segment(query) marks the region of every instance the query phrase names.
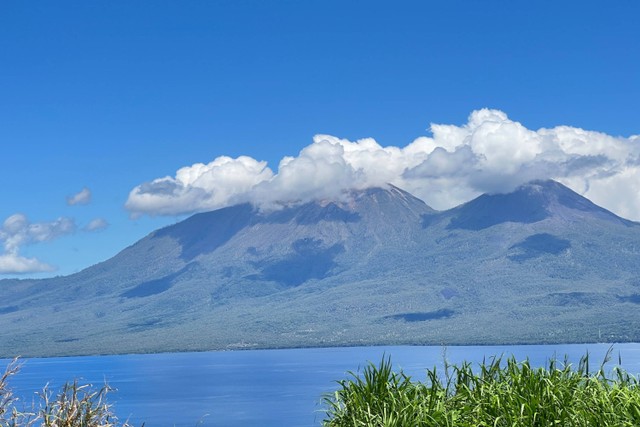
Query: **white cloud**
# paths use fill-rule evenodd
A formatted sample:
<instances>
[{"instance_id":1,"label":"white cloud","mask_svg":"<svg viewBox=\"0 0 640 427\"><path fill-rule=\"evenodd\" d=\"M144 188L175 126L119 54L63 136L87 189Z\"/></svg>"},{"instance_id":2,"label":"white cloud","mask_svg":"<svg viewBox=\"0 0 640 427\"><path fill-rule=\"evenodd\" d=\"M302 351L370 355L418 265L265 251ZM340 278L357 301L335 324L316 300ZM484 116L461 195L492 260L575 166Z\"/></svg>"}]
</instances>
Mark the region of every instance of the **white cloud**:
<instances>
[{"instance_id":1,"label":"white cloud","mask_svg":"<svg viewBox=\"0 0 640 427\"><path fill-rule=\"evenodd\" d=\"M159 178L135 187L130 193L125 207L134 215L174 215L214 209L242 202L251 202L262 207L285 202L343 197L346 189L359 189L391 183L412 192L436 209L447 209L467 201L484 192L505 192L533 179L556 179L608 209L628 218L640 220L640 136L618 137L568 126L530 130L520 123L512 120L502 111L483 109L472 112L465 125L431 124L431 136L419 137L405 147L382 147L372 138L350 141L327 135L319 135L295 157L284 157L280 163L276 174L264 163L245 156L235 159L220 157L208 164L197 164L178 170L175 177Z\"/></svg>"},{"instance_id":2,"label":"white cloud","mask_svg":"<svg viewBox=\"0 0 640 427\"><path fill-rule=\"evenodd\" d=\"M19 255L20 248L25 245L53 240L61 236L73 233L77 227L72 219L62 217L50 222L31 223L25 215L19 213L10 216L4 222L0 228L0 242L4 248L4 253L0 255L0 273L4 274L11 273L22 273L52 271L54 268L33 258L26 258Z\"/></svg>"},{"instance_id":3,"label":"white cloud","mask_svg":"<svg viewBox=\"0 0 640 427\"><path fill-rule=\"evenodd\" d=\"M22 257L16 254L5 254L0 256L0 274L19 274L41 272L46 272L55 271L55 268L47 264L41 262L34 258L28 258Z\"/></svg>"},{"instance_id":4,"label":"white cloud","mask_svg":"<svg viewBox=\"0 0 640 427\"><path fill-rule=\"evenodd\" d=\"M92 194L90 190L85 187L79 192L73 195L66 198L67 204L71 206L78 205L85 205L90 203Z\"/></svg>"},{"instance_id":5,"label":"white cloud","mask_svg":"<svg viewBox=\"0 0 640 427\"><path fill-rule=\"evenodd\" d=\"M91 232L96 231L100 231L106 229L109 225L109 224L105 219L101 218L96 218L89 222L83 229L85 231Z\"/></svg>"},{"instance_id":6,"label":"white cloud","mask_svg":"<svg viewBox=\"0 0 640 427\"><path fill-rule=\"evenodd\" d=\"M69 218L62 217L50 222L31 223L25 215L18 213L7 218L0 229L0 241L2 241L5 251L10 253L14 253L23 245L40 242L49 241L61 236L75 232L75 224L73 220Z\"/></svg>"},{"instance_id":7,"label":"white cloud","mask_svg":"<svg viewBox=\"0 0 640 427\"><path fill-rule=\"evenodd\" d=\"M130 193L125 206L132 214L167 215L173 215L198 211L215 209L237 203L249 201L247 195L256 185L273 177L273 173L267 166L266 162L261 162L249 157L242 156L235 159L226 156L222 156L207 164L198 163L178 170L175 177L168 177L159 178L135 187Z\"/></svg>"}]
</instances>

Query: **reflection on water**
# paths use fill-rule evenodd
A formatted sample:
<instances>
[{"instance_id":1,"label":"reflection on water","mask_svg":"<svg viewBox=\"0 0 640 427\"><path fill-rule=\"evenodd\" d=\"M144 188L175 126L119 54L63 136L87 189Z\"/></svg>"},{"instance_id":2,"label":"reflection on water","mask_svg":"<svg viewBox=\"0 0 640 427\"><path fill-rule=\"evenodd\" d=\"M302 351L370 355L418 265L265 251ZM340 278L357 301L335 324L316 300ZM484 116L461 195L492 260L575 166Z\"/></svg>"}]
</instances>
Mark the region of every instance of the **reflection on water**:
<instances>
[{"instance_id":1,"label":"reflection on water","mask_svg":"<svg viewBox=\"0 0 640 427\"><path fill-rule=\"evenodd\" d=\"M514 355L518 361L528 358L535 366L544 365L549 358L563 359L566 354L574 364L588 351L593 365L599 368L610 344L575 344L571 345L511 346L402 347L368 347L241 351L111 356L27 359L19 374L11 379L10 385L22 401L31 402L34 395L48 382L53 389L74 378L99 386L106 381L119 391L109 396L120 419L128 418L135 426L146 422L146 426L255 426L318 426L323 417L320 401L323 394L336 389L335 381L345 377L347 371L356 371L369 361L377 363L386 355L391 357L394 367L403 370L417 380L424 380L425 369L435 366L442 368L444 353L449 363L459 363L465 360L476 363L495 355ZM640 344L616 344L613 352L615 364L620 352L623 367L632 374L640 373ZM4 369L8 361L0 359L0 368Z\"/></svg>"}]
</instances>

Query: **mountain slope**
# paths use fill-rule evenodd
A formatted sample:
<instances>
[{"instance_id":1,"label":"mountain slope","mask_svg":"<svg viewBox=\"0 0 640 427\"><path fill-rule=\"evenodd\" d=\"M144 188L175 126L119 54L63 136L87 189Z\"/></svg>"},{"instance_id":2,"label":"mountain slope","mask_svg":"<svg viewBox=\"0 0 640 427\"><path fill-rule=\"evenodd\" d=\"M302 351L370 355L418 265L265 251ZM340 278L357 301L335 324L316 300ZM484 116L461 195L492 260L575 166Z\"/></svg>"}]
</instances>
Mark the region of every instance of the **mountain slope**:
<instances>
[{"instance_id":1,"label":"mountain slope","mask_svg":"<svg viewBox=\"0 0 640 427\"><path fill-rule=\"evenodd\" d=\"M577 221L591 218L615 222L626 225L633 225L631 221L625 220L598 206L564 186L554 181L535 181L523 186L508 194L483 195L450 211L451 221L448 228L457 229L479 230L507 222L530 224L549 218L563 219Z\"/></svg>"},{"instance_id":2,"label":"mountain slope","mask_svg":"<svg viewBox=\"0 0 640 427\"><path fill-rule=\"evenodd\" d=\"M155 231L113 258L71 276L42 280L0 281L0 344L4 356L174 351L240 348L380 344L477 344L640 340L640 317L634 313L640 303L640 225L615 216L554 181L536 181L504 195L484 195L449 211L437 212L409 194L393 186L351 192L339 201L325 201L289 206L265 213L245 204L196 215L178 224Z\"/></svg>"}]
</instances>

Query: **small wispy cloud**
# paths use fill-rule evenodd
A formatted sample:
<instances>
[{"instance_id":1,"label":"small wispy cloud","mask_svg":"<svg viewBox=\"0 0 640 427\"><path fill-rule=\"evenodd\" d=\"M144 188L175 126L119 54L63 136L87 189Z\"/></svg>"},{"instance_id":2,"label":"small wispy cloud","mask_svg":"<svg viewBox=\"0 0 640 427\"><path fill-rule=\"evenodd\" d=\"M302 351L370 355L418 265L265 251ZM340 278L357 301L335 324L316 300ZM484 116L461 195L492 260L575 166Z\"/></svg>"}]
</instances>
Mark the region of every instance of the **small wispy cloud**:
<instances>
[{"instance_id":1,"label":"small wispy cloud","mask_svg":"<svg viewBox=\"0 0 640 427\"><path fill-rule=\"evenodd\" d=\"M83 228L84 231L91 232L100 231L105 229L109 227L109 224L105 219L101 218L96 218L91 221L86 225Z\"/></svg>"},{"instance_id":2,"label":"small wispy cloud","mask_svg":"<svg viewBox=\"0 0 640 427\"><path fill-rule=\"evenodd\" d=\"M372 138L351 141L328 135L318 135L294 157L284 157L279 163L277 173L268 167L266 162L243 156L237 158L219 157L207 164L199 163L179 169L174 176L161 177L141 184L131 190L125 205L132 215L176 215L216 209L247 201L258 206L272 206L278 202L305 201L341 197L346 190L367 188L391 183L416 195L436 209L446 209L470 200L482 193L507 192L526 182L537 179L555 179L602 206L626 218L640 220L640 136L620 137L568 126L530 130L500 110L482 109L472 112L464 125L431 124L431 136L420 136L405 147L381 146Z\"/></svg>"},{"instance_id":3,"label":"small wispy cloud","mask_svg":"<svg viewBox=\"0 0 640 427\"><path fill-rule=\"evenodd\" d=\"M69 206L80 205L85 205L90 203L92 195L91 191L85 186L81 191L77 193L66 198L67 203Z\"/></svg>"},{"instance_id":4,"label":"small wispy cloud","mask_svg":"<svg viewBox=\"0 0 640 427\"><path fill-rule=\"evenodd\" d=\"M64 217L48 222L31 223L25 215L19 213L10 216L5 220L0 228L0 240L5 253L0 254L0 274L14 274L53 271L55 268L34 258L26 258L19 254L21 248L26 245L53 240L76 231L76 226L73 219Z\"/></svg>"}]
</instances>

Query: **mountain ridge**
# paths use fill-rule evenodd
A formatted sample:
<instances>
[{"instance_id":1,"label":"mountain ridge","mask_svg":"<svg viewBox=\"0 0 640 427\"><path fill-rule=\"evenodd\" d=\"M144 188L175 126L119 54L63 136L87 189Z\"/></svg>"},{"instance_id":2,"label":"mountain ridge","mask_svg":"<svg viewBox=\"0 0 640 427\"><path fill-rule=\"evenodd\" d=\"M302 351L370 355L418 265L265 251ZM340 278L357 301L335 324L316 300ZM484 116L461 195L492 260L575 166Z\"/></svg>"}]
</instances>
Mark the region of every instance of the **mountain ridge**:
<instances>
[{"instance_id":1,"label":"mountain ridge","mask_svg":"<svg viewBox=\"0 0 640 427\"><path fill-rule=\"evenodd\" d=\"M51 355L287 347L386 344L478 344L584 342L604 339L621 341L640 340L640 320L632 312L640 301L640 224L620 218L554 181L533 181L505 195L484 195L447 211L435 211L419 199L394 186L352 192L339 201L308 202L265 212L246 204L195 215L179 223L156 230L108 260L69 276L37 280L0 280L0 327L9 332L0 338L0 348L26 355Z\"/></svg>"}]
</instances>

